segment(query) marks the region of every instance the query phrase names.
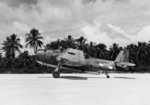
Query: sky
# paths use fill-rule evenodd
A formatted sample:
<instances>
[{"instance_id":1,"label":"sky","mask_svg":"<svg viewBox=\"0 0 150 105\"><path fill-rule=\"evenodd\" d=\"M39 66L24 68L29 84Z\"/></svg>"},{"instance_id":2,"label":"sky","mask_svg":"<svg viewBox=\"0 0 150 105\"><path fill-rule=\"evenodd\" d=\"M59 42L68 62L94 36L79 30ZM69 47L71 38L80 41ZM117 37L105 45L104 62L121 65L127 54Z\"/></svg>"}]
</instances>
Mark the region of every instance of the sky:
<instances>
[{"instance_id":1,"label":"sky","mask_svg":"<svg viewBox=\"0 0 150 105\"><path fill-rule=\"evenodd\" d=\"M34 28L38 29L44 38L43 41L45 45L51 41L59 39L63 39L69 35L71 35L75 38L79 38L80 36L84 36L89 42L91 41L97 43L105 43L109 47L112 43L117 43L122 46L127 45L131 43L136 43L139 41L144 41L149 42L150 38L150 0L0 0L0 43L3 43L7 36L14 34L18 35L21 40L21 44L25 45L25 34L30 32L31 29Z\"/></svg>"}]
</instances>

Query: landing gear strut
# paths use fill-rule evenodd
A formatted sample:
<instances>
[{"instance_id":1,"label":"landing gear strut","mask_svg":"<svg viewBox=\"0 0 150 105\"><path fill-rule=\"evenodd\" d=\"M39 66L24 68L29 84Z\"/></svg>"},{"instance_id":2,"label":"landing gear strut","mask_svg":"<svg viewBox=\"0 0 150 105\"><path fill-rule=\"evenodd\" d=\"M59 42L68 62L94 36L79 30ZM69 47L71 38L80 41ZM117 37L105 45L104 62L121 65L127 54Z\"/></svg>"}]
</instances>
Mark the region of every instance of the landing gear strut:
<instances>
[{"instance_id":1,"label":"landing gear strut","mask_svg":"<svg viewBox=\"0 0 150 105\"><path fill-rule=\"evenodd\" d=\"M100 68L102 69L102 70L105 74L107 78L110 78L110 75L109 77L107 69Z\"/></svg>"},{"instance_id":2,"label":"landing gear strut","mask_svg":"<svg viewBox=\"0 0 150 105\"><path fill-rule=\"evenodd\" d=\"M110 77L108 74L107 70L105 70L105 74L107 78L111 78Z\"/></svg>"}]
</instances>

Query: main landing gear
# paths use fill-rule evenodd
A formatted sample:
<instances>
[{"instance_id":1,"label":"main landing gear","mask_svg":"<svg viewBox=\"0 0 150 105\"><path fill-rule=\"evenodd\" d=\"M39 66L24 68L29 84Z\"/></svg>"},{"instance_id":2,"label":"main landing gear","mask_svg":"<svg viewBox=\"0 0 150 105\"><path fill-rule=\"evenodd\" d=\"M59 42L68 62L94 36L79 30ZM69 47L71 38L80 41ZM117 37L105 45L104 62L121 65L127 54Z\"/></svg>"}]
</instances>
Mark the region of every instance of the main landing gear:
<instances>
[{"instance_id":1,"label":"main landing gear","mask_svg":"<svg viewBox=\"0 0 150 105\"><path fill-rule=\"evenodd\" d=\"M54 78L59 78L60 76L60 67L64 64L61 62L59 62L55 70L52 75L53 75Z\"/></svg>"}]
</instances>

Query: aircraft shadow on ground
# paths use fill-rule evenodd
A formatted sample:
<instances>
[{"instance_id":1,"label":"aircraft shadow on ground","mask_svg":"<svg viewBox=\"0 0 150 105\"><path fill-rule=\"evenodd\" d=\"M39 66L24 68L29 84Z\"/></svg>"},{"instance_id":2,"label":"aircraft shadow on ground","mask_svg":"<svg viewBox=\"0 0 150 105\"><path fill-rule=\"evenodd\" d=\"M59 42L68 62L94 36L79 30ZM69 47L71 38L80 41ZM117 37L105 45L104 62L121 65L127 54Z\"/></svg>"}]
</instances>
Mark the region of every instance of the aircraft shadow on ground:
<instances>
[{"instance_id":1,"label":"aircraft shadow on ground","mask_svg":"<svg viewBox=\"0 0 150 105\"><path fill-rule=\"evenodd\" d=\"M103 79L101 78L108 79L105 77L86 77L74 76L60 76L60 78L64 79L77 80L87 80L89 78L100 78Z\"/></svg>"},{"instance_id":2,"label":"aircraft shadow on ground","mask_svg":"<svg viewBox=\"0 0 150 105\"><path fill-rule=\"evenodd\" d=\"M63 79L76 80L87 80L89 78L85 77L75 76L61 76L59 77Z\"/></svg>"},{"instance_id":3,"label":"aircraft shadow on ground","mask_svg":"<svg viewBox=\"0 0 150 105\"><path fill-rule=\"evenodd\" d=\"M38 76L38 78L52 78L54 77L50 77Z\"/></svg>"},{"instance_id":4,"label":"aircraft shadow on ground","mask_svg":"<svg viewBox=\"0 0 150 105\"><path fill-rule=\"evenodd\" d=\"M75 80L87 80L89 78L107 78L105 77L87 77L75 76L61 76L57 79L62 79ZM38 78L54 78L52 77L45 77L41 76L43 77L39 76Z\"/></svg>"},{"instance_id":5,"label":"aircraft shadow on ground","mask_svg":"<svg viewBox=\"0 0 150 105\"><path fill-rule=\"evenodd\" d=\"M113 78L125 79L135 79L137 78L129 77L115 77Z\"/></svg>"},{"instance_id":6,"label":"aircraft shadow on ground","mask_svg":"<svg viewBox=\"0 0 150 105\"><path fill-rule=\"evenodd\" d=\"M59 79L63 79L74 80L87 80L89 78L102 78L100 79L104 78L102 79L107 79L109 78L103 77L88 77L74 76L60 76ZM137 78L129 77L112 77L113 78L120 79L135 79ZM41 76L43 77L37 77L40 78L54 78L52 77L45 77ZM111 79L111 76L110 78L109 79Z\"/></svg>"},{"instance_id":7,"label":"aircraft shadow on ground","mask_svg":"<svg viewBox=\"0 0 150 105\"><path fill-rule=\"evenodd\" d=\"M73 76L61 76L57 79L64 79L77 80L87 80L89 78L85 77ZM37 77L40 78L54 78L52 77Z\"/></svg>"}]
</instances>

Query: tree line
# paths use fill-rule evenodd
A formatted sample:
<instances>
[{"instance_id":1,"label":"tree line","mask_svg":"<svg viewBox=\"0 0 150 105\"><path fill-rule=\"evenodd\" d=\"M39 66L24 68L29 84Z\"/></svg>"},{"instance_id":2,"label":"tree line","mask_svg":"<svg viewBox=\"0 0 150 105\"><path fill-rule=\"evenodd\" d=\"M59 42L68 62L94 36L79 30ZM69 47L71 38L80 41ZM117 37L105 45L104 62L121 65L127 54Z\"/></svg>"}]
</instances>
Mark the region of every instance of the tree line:
<instances>
[{"instance_id":1,"label":"tree line","mask_svg":"<svg viewBox=\"0 0 150 105\"><path fill-rule=\"evenodd\" d=\"M122 49L126 49L129 50L129 62L135 63L137 65L133 68L129 68L133 71L143 72L147 72L149 71L150 59L150 42L139 42L136 44L130 44L123 47L119 46L119 44L113 43L108 49L107 46L103 43L99 43L97 44L93 42L87 42L87 39L82 36L78 38L75 39L72 35L67 35L69 36L61 40L59 39L55 41L51 41L45 45L44 45L42 41L43 37L39 31L37 29L33 28L34 29L31 29L29 33L25 34L26 40L25 39L26 45L24 46L20 44L21 39L17 37L16 33L9 36L5 38L7 39L2 43L2 47L1 49L4 53L5 56L2 56L2 52L0 55L0 73L4 73L8 72L13 73L36 73L51 72L51 70L49 69L45 69L47 68L36 63L35 59L35 55L30 55L28 51L23 51L23 52L20 50L24 48L22 47L29 47L33 48L35 54L37 50L43 46L44 46L45 49L59 49L59 48L63 49L72 48L81 50L89 55L94 58L104 59L109 60L115 60L118 54ZM16 53L18 53L18 56L16 56Z\"/></svg>"}]
</instances>

